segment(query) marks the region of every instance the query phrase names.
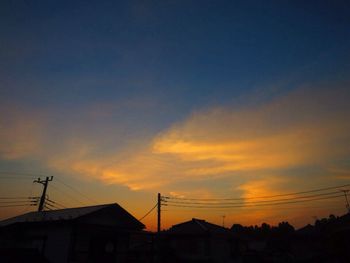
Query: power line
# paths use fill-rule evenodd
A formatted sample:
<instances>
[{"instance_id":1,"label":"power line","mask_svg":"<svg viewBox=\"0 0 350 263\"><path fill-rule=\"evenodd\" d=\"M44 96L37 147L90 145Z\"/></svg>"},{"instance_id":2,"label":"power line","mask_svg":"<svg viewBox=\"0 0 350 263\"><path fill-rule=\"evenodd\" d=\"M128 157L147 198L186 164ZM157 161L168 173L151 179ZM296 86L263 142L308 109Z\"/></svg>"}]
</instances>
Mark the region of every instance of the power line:
<instances>
[{"instance_id":1,"label":"power line","mask_svg":"<svg viewBox=\"0 0 350 263\"><path fill-rule=\"evenodd\" d=\"M22 206L26 206L29 204L19 204L17 205L2 205L0 206L1 208L8 207L17 207ZM32 205L31 203L30 205Z\"/></svg>"},{"instance_id":2,"label":"power line","mask_svg":"<svg viewBox=\"0 0 350 263\"><path fill-rule=\"evenodd\" d=\"M292 210L311 209L320 209L331 208L336 209L343 208L343 206L338 204L339 205L331 204L327 205L309 206L305 206L305 204L301 203L302 204L295 203L297 204L290 204L283 207L279 207L278 209L283 210ZM186 207L184 208L180 207L176 207L168 206L167 210L163 209L162 212L166 211L170 212L177 211L183 211L192 212ZM244 208L250 211L255 210L260 210L261 208L262 207L248 206ZM223 208L212 207L211 211L215 210L219 211L223 210L227 211L227 209ZM238 213L242 213L242 209L236 212ZM192 210L196 210L195 206ZM202 210L200 211L207 212L203 210Z\"/></svg>"},{"instance_id":3,"label":"power line","mask_svg":"<svg viewBox=\"0 0 350 263\"><path fill-rule=\"evenodd\" d=\"M46 203L44 206L45 210L52 211L53 211L49 206L48 208Z\"/></svg>"},{"instance_id":4,"label":"power line","mask_svg":"<svg viewBox=\"0 0 350 263\"><path fill-rule=\"evenodd\" d=\"M334 189L338 189L344 187L350 186L350 184L347 184L343 185L337 186L322 188L305 191L290 193L282 194L267 196L250 197L244 198L213 198L209 199L193 198L183 198L175 197L163 196L163 198L168 199L186 200L201 201L223 201L228 200L226 201L233 200L240 200L257 199L261 199L265 198L266 199L279 197L288 196L306 194L308 193L319 192Z\"/></svg>"},{"instance_id":5,"label":"power line","mask_svg":"<svg viewBox=\"0 0 350 263\"><path fill-rule=\"evenodd\" d=\"M55 207L54 205L48 202L48 203L45 204L46 207L46 205L50 206Z\"/></svg>"},{"instance_id":6,"label":"power line","mask_svg":"<svg viewBox=\"0 0 350 263\"><path fill-rule=\"evenodd\" d=\"M30 195L29 193L30 198L31 198L33 191L34 182L33 181L30 187ZM30 206L31 205L27 205L22 211L22 213L23 213L27 212ZM34 200L35 198L38 202L39 198L40 197L34 197Z\"/></svg>"},{"instance_id":7,"label":"power line","mask_svg":"<svg viewBox=\"0 0 350 263\"><path fill-rule=\"evenodd\" d=\"M51 203L62 206L64 207L65 206L57 202L50 199L47 199L48 202Z\"/></svg>"},{"instance_id":8,"label":"power line","mask_svg":"<svg viewBox=\"0 0 350 263\"><path fill-rule=\"evenodd\" d=\"M344 193L344 195L346 202L346 207L348 211L349 213L350 211L350 207L349 202L347 196L347 195L349 191L348 189L341 189L340 191Z\"/></svg>"},{"instance_id":9,"label":"power line","mask_svg":"<svg viewBox=\"0 0 350 263\"><path fill-rule=\"evenodd\" d=\"M41 183L40 179L37 179L37 178L41 176L46 176L42 174L30 173L20 172L16 172L0 171L0 177L0 179L7 179L11 180L16 179L36 179L40 183ZM89 197L85 195L73 187L67 184L58 178L55 178L58 182L62 184L66 187L85 198L97 203L96 201ZM68 195L74 200L84 205L86 204L82 202L71 195L50 184L50 186L59 192L63 193L65 197L67 195ZM64 207L66 206L61 205ZM1 175L5 175L3 176L1 176Z\"/></svg>"},{"instance_id":10,"label":"power line","mask_svg":"<svg viewBox=\"0 0 350 263\"><path fill-rule=\"evenodd\" d=\"M47 200L48 202L54 204L58 206L60 206L64 208L68 208L67 207L55 201L48 199Z\"/></svg>"},{"instance_id":11,"label":"power line","mask_svg":"<svg viewBox=\"0 0 350 263\"><path fill-rule=\"evenodd\" d=\"M65 196L67 197L68 195L69 197L70 198L83 205L86 205L86 203L82 202L83 201L77 199L76 197L71 194L66 192L67 191L64 191L57 187L53 184L51 184L50 187L51 187L57 191L61 193Z\"/></svg>"},{"instance_id":12,"label":"power line","mask_svg":"<svg viewBox=\"0 0 350 263\"><path fill-rule=\"evenodd\" d=\"M0 199L0 204L4 204L8 205L13 204L11 205L22 204L27 204L28 206L31 205L36 205L38 201L38 198L32 197L26 197L28 198L16 199L10 198Z\"/></svg>"},{"instance_id":13,"label":"power line","mask_svg":"<svg viewBox=\"0 0 350 263\"><path fill-rule=\"evenodd\" d=\"M34 173L17 172L1 171L0 170L0 175L15 175L13 176L0 176L0 179L4 178L5 179L26 179L23 177L27 177L29 179L35 179L39 177L45 177L46 175ZM95 203L99 203L97 201L86 195L80 191L68 184L63 181L63 180L56 177L55 178L57 181L58 182L62 184L71 190L77 193L87 199Z\"/></svg>"},{"instance_id":14,"label":"power line","mask_svg":"<svg viewBox=\"0 0 350 263\"><path fill-rule=\"evenodd\" d=\"M85 198L86 199L94 203L98 203L97 201L88 196L84 194L80 191L76 189L70 185L67 184L60 179L57 178L57 182L58 182L64 185L65 186L78 194L79 194Z\"/></svg>"},{"instance_id":15,"label":"power line","mask_svg":"<svg viewBox=\"0 0 350 263\"><path fill-rule=\"evenodd\" d=\"M243 205L227 205L213 206L203 205L205 206L191 205L192 204L187 205L167 204L163 204L164 206L177 207L196 208L207 208L205 209L218 208L222 209L225 208L240 208L247 207L266 206L283 205L288 204L301 203L313 201L325 200L330 199L341 197L343 197L342 193L340 196L338 193L338 195L326 197L310 199L294 201L290 201L275 203L267 203L261 204L247 205L241 204Z\"/></svg>"},{"instance_id":16,"label":"power line","mask_svg":"<svg viewBox=\"0 0 350 263\"><path fill-rule=\"evenodd\" d=\"M0 171L0 181L2 179L16 180L17 179L21 180L22 179L35 179L42 176L46 176L46 175L34 173L18 172ZM97 201L90 197L86 195L80 191L58 178L55 178L57 181L77 194L78 194L91 202L95 203L99 203ZM77 202L81 203L83 202L79 201ZM58 188L53 187L57 190ZM1 175L3 175L5 176L1 176ZM52 186L52 184L49 185ZM14 175L12 176L9 175Z\"/></svg>"},{"instance_id":17,"label":"power line","mask_svg":"<svg viewBox=\"0 0 350 263\"><path fill-rule=\"evenodd\" d=\"M32 199L32 197L0 197L0 201L2 199Z\"/></svg>"},{"instance_id":18,"label":"power line","mask_svg":"<svg viewBox=\"0 0 350 263\"><path fill-rule=\"evenodd\" d=\"M158 203L156 203L155 206L150 209L144 216L139 219L140 222L142 220L147 216L157 207Z\"/></svg>"},{"instance_id":19,"label":"power line","mask_svg":"<svg viewBox=\"0 0 350 263\"><path fill-rule=\"evenodd\" d=\"M8 204L13 203L25 203L30 202L34 203L35 201L24 200L22 201L0 201L0 203L10 203Z\"/></svg>"},{"instance_id":20,"label":"power line","mask_svg":"<svg viewBox=\"0 0 350 263\"><path fill-rule=\"evenodd\" d=\"M212 206L219 205L230 205L249 204L269 203L281 202L295 200L305 199L323 196L328 196L332 195L339 194L339 192L329 192L327 193L323 193L312 195L303 196L287 198L282 199L266 200L253 201L243 202L219 202L215 201L207 202L201 201L203 202L193 202L187 201L183 202L181 201L163 200L163 202L167 203L184 204L188 204L192 205L196 204L203 205L214 205Z\"/></svg>"},{"instance_id":21,"label":"power line","mask_svg":"<svg viewBox=\"0 0 350 263\"><path fill-rule=\"evenodd\" d=\"M46 208L46 206L51 207L55 209L62 209L62 208L49 203L46 203L45 206ZM51 208L51 210L52 210L52 209Z\"/></svg>"}]
</instances>

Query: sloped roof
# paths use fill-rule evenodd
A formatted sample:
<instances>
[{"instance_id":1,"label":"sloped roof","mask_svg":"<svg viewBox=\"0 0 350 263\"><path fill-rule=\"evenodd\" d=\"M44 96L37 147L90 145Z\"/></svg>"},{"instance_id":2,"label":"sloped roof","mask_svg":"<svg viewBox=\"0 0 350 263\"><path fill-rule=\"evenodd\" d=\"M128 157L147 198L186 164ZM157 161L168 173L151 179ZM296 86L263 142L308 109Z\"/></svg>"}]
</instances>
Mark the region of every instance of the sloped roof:
<instances>
[{"instance_id":1,"label":"sloped roof","mask_svg":"<svg viewBox=\"0 0 350 263\"><path fill-rule=\"evenodd\" d=\"M193 220L188 221L175 225L172 226L168 231L169 233L188 234L198 234L205 233L216 234L220 234L227 233L228 231L229 230L221 226L207 222L204 220L193 218L191 219Z\"/></svg>"},{"instance_id":2,"label":"sloped roof","mask_svg":"<svg viewBox=\"0 0 350 263\"><path fill-rule=\"evenodd\" d=\"M0 222L0 226L7 226L18 223L41 222L50 222L72 220L77 220L85 217L108 209L113 211L113 219L117 220L122 219L124 224L126 221L129 225L133 225L141 229L145 227L145 226L130 214L127 211L117 204L105 204L101 205L82 207L61 209L55 210L36 212L31 212L1 221Z\"/></svg>"},{"instance_id":3,"label":"sloped roof","mask_svg":"<svg viewBox=\"0 0 350 263\"><path fill-rule=\"evenodd\" d=\"M315 223L315 225L311 225L309 224L297 230L296 233L298 235L319 235L330 234L335 233L341 231L346 231L350 230L350 213L348 213L341 216L330 219L324 218L325 221L320 220L319 224Z\"/></svg>"}]
</instances>

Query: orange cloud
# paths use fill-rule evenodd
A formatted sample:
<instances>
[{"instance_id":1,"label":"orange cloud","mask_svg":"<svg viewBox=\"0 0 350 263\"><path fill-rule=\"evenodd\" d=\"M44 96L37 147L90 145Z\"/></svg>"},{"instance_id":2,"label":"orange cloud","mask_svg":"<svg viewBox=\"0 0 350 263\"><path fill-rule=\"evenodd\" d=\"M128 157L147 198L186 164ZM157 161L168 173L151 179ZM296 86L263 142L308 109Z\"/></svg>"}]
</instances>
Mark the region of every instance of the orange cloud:
<instances>
[{"instance_id":1,"label":"orange cloud","mask_svg":"<svg viewBox=\"0 0 350 263\"><path fill-rule=\"evenodd\" d=\"M324 92L315 104L311 95L307 99L299 93L290 95L263 106L253 109L236 110L228 108L219 108L194 114L182 124L177 124L157 137L154 142L154 152L160 154L170 154L185 162L193 162L193 167L187 172L194 175L216 174L230 172L289 168L307 165L320 165L330 159L338 158L349 154L349 136L350 126L347 120L350 114L349 107L345 105L337 105L338 99L328 97L328 92ZM206 161L206 165L202 163L196 165L200 161ZM293 107L297 100L297 107Z\"/></svg>"},{"instance_id":2,"label":"orange cloud","mask_svg":"<svg viewBox=\"0 0 350 263\"><path fill-rule=\"evenodd\" d=\"M116 184L128 187L131 191L157 192L176 197L208 198L240 196L246 198L263 195L271 195L288 192L293 192L304 186L309 181L295 173L291 176L289 169L301 169L307 167L317 167L325 172L317 176L317 183L313 187L334 185L348 179L348 165L338 166L339 161L348 162L350 155L350 117L349 93L346 88L314 89L304 88L252 108L217 107L195 112L186 119L167 128L159 134L151 134L143 131L136 133L138 137L130 136L129 122L115 121L113 110L121 111L108 104L105 108L93 107L88 111L81 110L72 115L59 118L52 111L41 115L36 111L17 110L10 107L2 110L0 116L0 159L20 159L29 158L39 160L45 165L56 171L71 174L85 180L99 180L107 184ZM274 223L294 214L288 210L264 207L260 209L244 208L233 211L219 211L206 219L219 223L224 213L230 221L251 223L264 221ZM169 222L177 223L173 220L187 220L182 213L169 211ZM311 218L310 211L305 208L295 206ZM210 212L198 211L196 215L203 217ZM124 114L118 113L118 117L125 118ZM324 213L326 209L319 209ZM328 203L334 207L334 203Z\"/></svg>"},{"instance_id":3,"label":"orange cloud","mask_svg":"<svg viewBox=\"0 0 350 263\"><path fill-rule=\"evenodd\" d=\"M151 190L160 189L167 192L182 192L175 185L181 182L190 184L204 180L225 179L237 186L237 176L242 182L263 176L269 171L279 171L273 174L282 174L287 169L308 166L325 166L340 158L347 158L350 154L350 123L348 119L350 112L347 101L348 93L346 88L322 89L310 89L304 88L273 100L267 103L250 108L218 107L196 112L183 121L173 125L158 135L140 134L141 138L122 137L126 129L121 123L111 121L110 117L113 113L113 108L107 107L108 114L89 112L86 117L80 115L70 120L71 126L59 126L60 134L59 143L54 144L56 134L49 134L55 129L44 127L42 123L32 122L35 118L29 118L15 115L11 126L2 126L0 142L2 158L21 158L32 155L40 159L52 169L78 175L84 178L98 179L108 184L118 184L126 186L133 190Z\"/></svg>"}]
</instances>

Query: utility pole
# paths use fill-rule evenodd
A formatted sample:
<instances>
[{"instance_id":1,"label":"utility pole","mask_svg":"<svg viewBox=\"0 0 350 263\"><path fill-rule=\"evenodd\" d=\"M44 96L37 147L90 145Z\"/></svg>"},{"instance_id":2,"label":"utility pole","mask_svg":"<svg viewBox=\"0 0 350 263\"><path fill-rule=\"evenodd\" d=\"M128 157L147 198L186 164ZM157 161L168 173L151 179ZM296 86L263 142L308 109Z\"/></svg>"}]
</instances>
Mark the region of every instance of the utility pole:
<instances>
[{"instance_id":1,"label":"utility pole","mask_svg":"<svg viewBox=\"0 0 350 263\"><path fill-rule=\"evenodd\" d=\"M223 220L222 221L222 226L225 227L225 217L227 216L223 215L222 216Z\"/></svg>"},{"instance_id":2,"label":"utility pole","mask_svg":"<svg viewBox=\"0 0 350 263\"><path fill-rule=\"evenodd\" d=\"M49 177L45 177L47 178L45 180L41 180L41 178L39 178L36 180L34 180L34 183L39 183L43 185L44 186L43 189L42 195L40 199L40 202L38 207L38 211L42 211L44 207L46 197L46 193L48 185L49 182L53 180L53 176Z\"/></svg>"},{"instance_id":3,"label":"utility pole","mask_svg":"<svg viewBox=\"0 0 350 263\"><path fill-rule=\"evenodd\" d=\"M160 233L161 229L161 195L162 194L158 193L157 211L157 233Z\"/></svg>"},{"instance_id":4,"label":"utility pole","mask_svg":"<svg viewBox=\"0 0 350 263\"><path fill-rule=\"evenodd\" d=\"M349 214L350 212L350 207L349 202L347 197L347 193L350 191L348 189L344 190L339 190L344 193L344 195L346 202L346 207L348 211Z\"/></svg>"}]
</instances>

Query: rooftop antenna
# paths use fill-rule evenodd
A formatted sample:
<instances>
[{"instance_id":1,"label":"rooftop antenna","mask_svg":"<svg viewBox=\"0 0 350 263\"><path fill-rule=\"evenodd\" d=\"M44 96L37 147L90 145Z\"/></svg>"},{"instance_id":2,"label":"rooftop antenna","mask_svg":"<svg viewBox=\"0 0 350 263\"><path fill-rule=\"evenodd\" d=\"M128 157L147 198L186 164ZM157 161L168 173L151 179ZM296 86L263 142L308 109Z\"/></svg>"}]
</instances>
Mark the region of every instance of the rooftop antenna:
<instances>
[{"instance_id":1,"label":"rooftop antenna","mask_svg":"<svg viewBox=\"0 0 350 263\"><path fill-rule=\"evenodd\" d=\"M225 227L225 217L227 216L223 215L222 216L223 220L222 218L222 226Z\"/></svg>"}]
</instances>

